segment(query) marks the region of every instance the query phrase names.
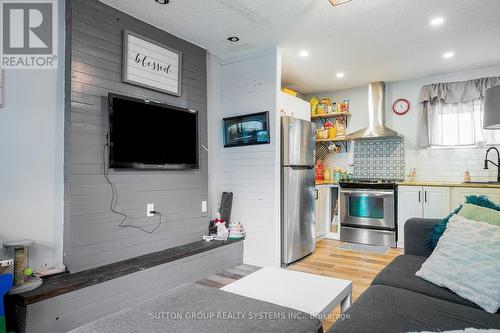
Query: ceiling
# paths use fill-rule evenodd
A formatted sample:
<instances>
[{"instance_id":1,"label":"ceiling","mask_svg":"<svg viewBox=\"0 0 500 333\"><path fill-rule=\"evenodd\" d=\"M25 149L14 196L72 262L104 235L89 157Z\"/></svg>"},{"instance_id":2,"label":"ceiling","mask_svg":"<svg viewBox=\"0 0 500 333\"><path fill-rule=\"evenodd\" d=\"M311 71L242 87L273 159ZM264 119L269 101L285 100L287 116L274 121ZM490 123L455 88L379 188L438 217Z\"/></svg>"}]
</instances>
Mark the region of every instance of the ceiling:
<instances>
[{"instance_id":1,"label":"ceiling","mask_svg":"<svg viewBox=\"0 0 500 333\"><path fill-rule=\"evenodd\" d=\"M364 85L371 81L395 81L500 64L500 0L356 0L333 8L327 0L170 0L169 5L161 5L152 0L101 0L101 1L171 33L205 48L222 59L254 50L279 45L282 50L282 68L283 84L297 89L304 94L350 88ZM430 19L441 15L445 20L441 26L435 27L430 25ZM225 39L230 36L239 36L240 42L233 44ZM448 51L454 51L455 57L443 60L442 55ZM305 58L298 56L301 50L309 50L309 56ZM334 75L338 72L344 72L346 77L339 79Z\"/></svg>"}]
</instances>

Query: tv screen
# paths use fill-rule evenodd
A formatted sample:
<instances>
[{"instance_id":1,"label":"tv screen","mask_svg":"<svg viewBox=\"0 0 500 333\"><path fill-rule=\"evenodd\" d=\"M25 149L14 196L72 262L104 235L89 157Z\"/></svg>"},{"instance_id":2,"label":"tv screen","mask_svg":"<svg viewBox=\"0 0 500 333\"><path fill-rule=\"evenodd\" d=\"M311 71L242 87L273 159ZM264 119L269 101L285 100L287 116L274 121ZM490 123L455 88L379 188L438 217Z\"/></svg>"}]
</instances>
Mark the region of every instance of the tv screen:
<instances>
[{"instance_id":1,"label":"tv screen","mask_svg":"<svg viewBox=\"0 0 500 333\"><path fill-rule=\"evenodd\" d=\"M189 169L198 168L199 164L198 157L198 116L196 111L189 110L155 102L117 95L109 93L110 145L110 168L147 169Z\"/></svg>"}]
</instances>

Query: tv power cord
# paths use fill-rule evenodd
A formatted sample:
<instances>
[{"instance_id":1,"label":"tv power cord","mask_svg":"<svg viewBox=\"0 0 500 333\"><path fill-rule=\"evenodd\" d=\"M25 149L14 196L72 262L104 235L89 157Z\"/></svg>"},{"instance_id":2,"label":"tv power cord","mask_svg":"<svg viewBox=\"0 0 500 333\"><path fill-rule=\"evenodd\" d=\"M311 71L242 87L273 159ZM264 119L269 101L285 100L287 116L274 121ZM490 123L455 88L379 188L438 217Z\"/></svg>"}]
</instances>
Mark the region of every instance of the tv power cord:
<instances>
[{"instance_id":1,"label":"tv power cord","mask_svg":"<svg viewBox=\"0 0 500 333\"><path fill-rule=\"evenodd\" d=\"M131 224L124 224L127 219L129 218L127 214L120 212L115 209L115 197L118 201L118 197L115 185L111 182L108 176L109 168L106 167L106 151L109 147L108 138L108 133L106 136L106 142L103 148L103 174L106 180L110 186L112 190L112 198L110 204L110 211L116 215L122 216L123 218L117 227L124 228L133 228L138 229L146 233L151 234L155 232L161 225L162 221L162 214L158 211L151 211L150 213L154 214L159 216L159 220L158 224L151 230L147 230L140 226Z\"/></svg>"}]
</instances>

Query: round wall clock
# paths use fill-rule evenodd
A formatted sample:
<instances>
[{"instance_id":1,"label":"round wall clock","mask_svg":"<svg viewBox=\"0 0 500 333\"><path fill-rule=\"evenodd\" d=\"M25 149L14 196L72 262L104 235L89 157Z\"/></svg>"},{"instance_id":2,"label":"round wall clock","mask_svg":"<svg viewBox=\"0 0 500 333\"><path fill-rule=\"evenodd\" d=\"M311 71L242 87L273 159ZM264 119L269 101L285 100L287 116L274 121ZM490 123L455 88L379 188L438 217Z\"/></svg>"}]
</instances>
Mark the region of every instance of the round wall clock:
<instances>
[{"instance_id":1,"label":"round wall clock","mask_svg":"<svg viewBox=\"0 0 500 333\"><path fill-rule=\"evenodd\" d=\"M410 102L406 99L401 99L403 98L396 100L393 104L393 112L399 115L403 115L407 113L410 109Z\"/></svg>"}]
</instances>

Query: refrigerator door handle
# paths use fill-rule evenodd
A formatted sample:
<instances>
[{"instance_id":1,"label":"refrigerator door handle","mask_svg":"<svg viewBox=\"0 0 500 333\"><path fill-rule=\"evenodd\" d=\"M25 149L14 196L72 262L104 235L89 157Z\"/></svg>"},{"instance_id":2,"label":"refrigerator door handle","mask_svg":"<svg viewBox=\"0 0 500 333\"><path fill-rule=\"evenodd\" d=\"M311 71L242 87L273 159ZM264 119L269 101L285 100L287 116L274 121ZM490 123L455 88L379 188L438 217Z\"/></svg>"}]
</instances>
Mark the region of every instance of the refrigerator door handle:
<instances>
[{"instance_id":1,"label":"refrigerator door handle","mask_svg":"<svg viewBox=\"0 0 500 333\"><path fill-rule=\"evenodd\" d=\"M284 165L284 167L289 167L293 170L309 170L314 168L314 166L310 165Z\"/></svg>"},{"instance_id":2,"label":"refrigerator door handle","mask_svg":"<svg viewBox=\"0 0 500 333\"><path fill-rule=\"evenodd\" d=\"M314 189L315 195L315 200L318 200L319 196L319 191L316 189Z\"/></svg>"}]
</instances>

